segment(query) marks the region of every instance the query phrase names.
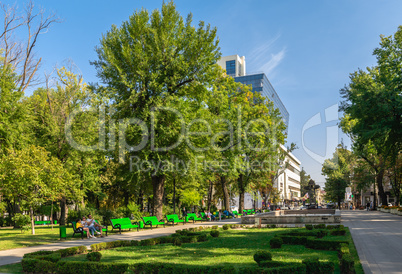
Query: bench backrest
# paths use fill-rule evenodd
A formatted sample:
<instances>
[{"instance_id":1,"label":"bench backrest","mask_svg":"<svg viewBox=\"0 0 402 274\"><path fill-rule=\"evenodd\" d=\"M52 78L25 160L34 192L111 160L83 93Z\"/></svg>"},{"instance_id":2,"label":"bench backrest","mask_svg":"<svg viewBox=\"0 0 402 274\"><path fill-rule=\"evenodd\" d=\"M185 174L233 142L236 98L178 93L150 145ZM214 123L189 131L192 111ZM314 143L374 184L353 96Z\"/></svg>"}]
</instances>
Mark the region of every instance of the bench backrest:
<instances>
[{"instance_id":1,"label":"bench backrest","mask_svg":"<svg viewBox=\"0 0 402 274\"><path fill-rule=\"evenodd\" d=\"M118 224L123 225L130 225L132 224L130 219L128 218L122 218L118 219L111 219L112 225L114 226Z\"/></svg>"},{"instance_id":2,"label":"bench backrest","mask_svg":"<svg viewBox=\"0 0 402 274\"><path fill-rule=\"evenodd\" d=\"M235 215L237 215L239 213L236 211L231 212Z\"/></svg>"},{"instance_id":3,"label":"bench backrest","mask_svg":"<svg viewBox=\"0 0 402 274\"><path fill-rule=\"evenodd\" d=\"M72 225L74 232L75 232L77 228L76 227L76 222L72 222L71 221Z\"/></svg>"},{"instance_id":4,"label":"bench backrest","mask_svg":"<svg viewBox=\"0 0 402 274\"><path fill-rule=\"evenodd\" d=\"M179 220L178 216L176 215L178 214L172 214L170 215L166 215L167 221L172 220L172 218L174 222L178 222Z\"/></svg>"},{"instance_id":5,"label":"bench backrest","mask_svg":"<svg viewBox=\"0 0 402 274\"><path fill-rule=\"evenodd\" d=\"M156 216L151 216L149 217L142 217L145 223L149 222L149 221L153 224L159 223L159 222Z\"/></svg>"},{"instance_id":6,"label":"bench backrest","mask_svg":"<svg viewBox=\"0 0 402 274\"><path fill-rule=\"evenodd\" d=\"M197 215L194 213L188 213L187 216L193 218L197 218Z\"/></svg>"}]
</instances>

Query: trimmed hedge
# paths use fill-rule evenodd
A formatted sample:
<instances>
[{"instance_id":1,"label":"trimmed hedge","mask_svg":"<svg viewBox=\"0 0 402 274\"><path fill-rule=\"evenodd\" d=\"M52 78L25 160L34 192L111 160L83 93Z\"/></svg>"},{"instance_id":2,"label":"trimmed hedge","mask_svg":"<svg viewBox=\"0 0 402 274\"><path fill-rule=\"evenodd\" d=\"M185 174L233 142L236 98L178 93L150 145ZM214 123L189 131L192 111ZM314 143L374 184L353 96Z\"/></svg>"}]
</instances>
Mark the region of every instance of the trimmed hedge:
<instances>
[{"instance_id":1,"label":"trimmed hedge","mask_svg":"<svg viewBox=\"0 0 402 274\"><path fill-rule=\"evenodd\" d=\"M33 259L35 258L24 258L26 259L22 259L21 263L23 272L28 273L54 273L58 271L57 264L59 263L50 262L52 261Z\"/></svg>"},{"instance_id":2,"label":"trimmed hedge","mask_svg":"<svg viewBox=\"0 0 402 274\"><path fill-rule=\"evenodd\" d=\"M38 260L42 260L49 261L54 263L59 261L61 259L61 255L60 253L56 253L52 251L38 251L36 252L35 252L24 254L23 258L29 258Z\"/></svg>"},{"instance_id":3,"label":"trimmed hedge","mask_svg":"<svg viewBox=\"0 0 402 274\"><path fill-rule=\"evenodd\" d=\"M313 225L307 224L306 223L305 228L308 230L312 230L313 229Z\"/></svg>"},{"instance_id":4,"label":"trimmed hedge","mask_svg":"<svg viewBox=\"0 0 402 274\"><path fill-rule=\"evenodd\" d=\"M315 274L328 273L334 273L335 265L333 262L320 262L318 257L310 257L312 258L305 259L301 262L306 265L307 273Z\"/></svg>"},{"instance_id":5,"label":"trimmed hedge","mask_svg":"<svg viewBox=\"0 0 402 274\"><path fill-rule=\"evenodd\" d=\"M313 225L314 229L325 229L326 227L326 225L324 224L316 224L318 225Z\"/></svg>"},{"instance_id":6,"label":"trimmed hedge","mask_svg":"<svg viewBox=\"0 0 402 274\"><path fill-rule=\"evenodd\" d=\"M222 226L223 230L229 230L230 226L229 224L226 224Z\"/></svg>"},{"instance_id":7,"label":"trimmed hedge","mask_svg":"<svg viewBox=\"0 0 402 274\"><path fill-rule=\"evenodd\" d=\"M355 273L354 265L354 261L353 257L349 254L343 254L342 258L340 260L340 270L342 274L350 274Z\"/></svg>"},{"instance_id":8,"label":"trimmed hedge","mask_svg":"<svg viewBox=\"0 0 402 274\"><path fill-rule=\"evenodd\" d=\"M346 230L344 229L333 229L335 230L331 230L330 235L335 236L342 236L346 235Z\"/></svg>"},{"instance_id":9,"label":"trimmed hedge","mask_svg":"<svg viewBox=\"0 0 402 274\"><path fill-rule=\"evenodd\" d=\"M125 273L128 269L129 265L122 263L111 263L91 262L69 261L59 262L57 265L57 273L70 274L74 274L78 273L83 274L90 274L95 273L100 274L121 273Z\"/></svg>"},{"instance_id":10,"label":"trimmed hedge","mask_svg":"<svg viewBox=\"0 0 402 274\"><path fill-rule=\"evenodd\" d=\"M87 250L86 246L78 246L74 247L64 249L61 249L54 252L60 253L62 258L66 257L80 254L87 253L88 250Z\"/></svg>"},{"instance_id":11,"label":"trimmed hedge","mask_svg":"<svg viewBox=\"0 0 402 274\"><path fill-rule=\"evenodd\" d=\"M90 252L92 253L88 253L87 256L87 260L90 261L94 261L99 262L101 260L102 256L103 255L99 252Z\"/></svg>"},{"instance_id":12,"label":"trimmed hedge","mask_svg":"<svg viewBox=\"0 0 402 274\"><path fill-rule=\"evenodd\" d=\"M346 254L350 254L349 245L344 243L343 242L340 246L340 247L338 251L338 257L341 258Z\"/></svg>"},{"instance_id":13,"label":"trimmed hedge","mask_svg":"<svg viewBox=\"0 0 402 274\"><path fill-rule=\"evenodd\" d=\"M261 261L271 261L272 259L272 254L270 252L266 251L258 251L254 254L253 259L254 257L254 261L256 261L259 266Z\"/></svg>"},{"instance_id":14,"label":"trimmed hedge","mask_svg":"<svg viewBox=\"0 0 402 274\"><path fill-rule=\"evenodd\" d=\"M180 264L158 263L140 263L133 265L129 268L135 273L212 273L219 273L232 274L237 272L233 265L228 264L223 266L205 265L206 266L200 265L184 265Z\"/></svg>"},{"instance_id":15,"label":"trimmed hedge","mask_svg":"<svg viewBox=\"0 0 402 274\"><path fill-rule=\"evenodd\" d=\"M282 238L278 237L275 237L270 240L270 244L271 248L281 248L281 247L283 243L283 242Z\"/></svg>"},{"instance_id":16,"label":"trimmed hedge","mask_svg":"<svg viewBox=\"0 0 402 274\"><path fill-rule=\"evenodd\" d=\"M317 238L322 238L326 236L327 236L328 232L325 230L319 230L317 233Z\"/></svg>"},{"instance_id":17,"label":"trimmed hedge","mask_svg":"<svg viewBox=\"0 0 402 274\"><path fill-rule=\"evenodd\" d=\"M278 261L267 260L265 261L261 261L259 264L260 267L267 268L273 268L287 266L289 263Z\"/></svg>"},{"instance_id":18,"label":"trimmed hedge","mask_svg":"<svg viewBox=\"0 0 402 274\"><path fill-rule=\"evenodd\" d=\"M341 244L344 243L348 244L348 242L346 241L325 240L318 239L308 238L307 240L306 247L314 249L323 250L339 250Z\"/></svg>"},{"instance_id":19,"label":"trimmed hedge","mask_svg":"<svg viewBox=\"0 0 402 274\"><path fill-rule=\"evenodd\" d=\"M219 233L220 234L218 230L211 230L210 233L211 236L214 237L219 237Z\"/></svg>"},{"instance_id":20,"label":"trimmed hedge","mask_svg":"<svg viewBox=\"0 0 402 274\"><path fill-rule=\"evenodd\" d=\"M281 235L280 237L283 241L284 244L295 245L304 245L304 247L307 243L307 237L301 236L282 235Z\"/></svg>"}]
</instances>

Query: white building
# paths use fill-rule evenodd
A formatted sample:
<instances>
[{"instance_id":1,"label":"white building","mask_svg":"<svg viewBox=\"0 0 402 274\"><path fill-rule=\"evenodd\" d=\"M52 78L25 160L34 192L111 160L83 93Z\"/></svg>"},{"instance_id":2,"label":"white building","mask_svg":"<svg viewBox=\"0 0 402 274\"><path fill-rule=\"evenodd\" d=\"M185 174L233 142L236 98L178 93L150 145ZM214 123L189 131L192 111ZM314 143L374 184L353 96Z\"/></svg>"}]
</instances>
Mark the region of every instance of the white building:
<instances>
[{"instance_id":1,"label":"white building","mask_svg":"<svg viewBox=\"0 0 402 274\"><path fill-rule=\"evenodd\" d=\"M278 177L273 186L278 189L280 198L282 204L287 200L291 201L295 200L300 197L302 191L300 188L300 173L301 169L300 167L301 163L293 154L289 152L286 156L283 165L284 169L282 173ZM281 147L285 152L287 150L282 144Z\"/></svg>"},{"instance_id":2,"label":"white building","mask_svg":"<svg viewBox=\"0 0 402 274\"><path fill-rule=\"evenodd\" d=\"M246 74L246 65L245 56L240 57L237 55L232 55L228 56L225 56L220 59L217 63L221 67L226 70L227 75L234 77L243 76L247 75Z\"/></svg>"}]
</instances>

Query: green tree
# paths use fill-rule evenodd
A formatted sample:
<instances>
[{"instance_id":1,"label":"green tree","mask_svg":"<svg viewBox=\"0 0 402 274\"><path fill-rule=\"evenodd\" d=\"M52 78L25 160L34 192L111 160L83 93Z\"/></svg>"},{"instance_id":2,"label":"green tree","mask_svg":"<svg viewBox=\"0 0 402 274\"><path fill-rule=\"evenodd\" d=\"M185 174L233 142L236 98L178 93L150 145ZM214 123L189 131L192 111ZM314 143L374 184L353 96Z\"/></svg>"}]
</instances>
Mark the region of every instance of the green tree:
<instances>
[{"instance_id":1,"label":"green tree","mask_svg":"<svg viewBox=\"0 0 402 274\"><path fill-rule=\"evenodd\" d=\"M1 158L0 167L0 180L2 187L0 191L6 197L22 201L24 206L30 211L32 234L35 234L34 219L34 208L47 201L61 195L65 192L67 183L69 180L70 175L64 168L62 164L57 158L50 156L49 152L43 148L34 146L30 146L21 150L16 150L8 149L7 154Z\"/></svg>"},{"instance_id":2,"label":"green tree","mask_svg":"<svg viewBox=\"0 0 402 274\"><path fill-rule=\"evenodd\" d=\"M387 198L383 188L383 177L388 164L394 165L402 146L402 98L401 94L402 86L402 26L399 26L397 32L392 36L381 36L380 46L374 50L373 55L375 55L377 60L377 65L366 70L358 70L350 75L350 82L346 87L341 90L341 94L344 99L339 110L345 111L341 123L342 130L346 133L350 135L353 141L353 150L369 163L376 172L376 180L378 187L380 196L383 204L387 204Z\"/></svg>"},{"instance_id":3,"label":"green tree","mask_svg":"<svg viewBox=\"0 0 402 274\"><path fill-rule=\"evenodd\" d=\"M193 153L186 148L183 143L170 149L161 149L172 146L183 137L181 130L182 121L197 112L202 106L201 101L208 95L214 76L215 64L220 56L216 34L216 29L200 22L198 28L193 27L190 13L185 22L172 2L162 4L162 9L153 11L151 16L147 10L136 11L132 16L119 27L114 26L102 37L100 45L97 49L98 60L92 63L96 68L98 77L106 84L108 95L112 101L115 112L114 118L123 119L134 117L142 121L144 126L149 129L153 126L151 132L143 131L137 126L128 126L125 135L127 142L132 145L138 145L143 140L151 139L143 148L122 156L137 156L141 159L146 159L155 163L166 163L166 167L171 165L171 157L175 156L184 161L191 159ZM154 167L150 167L149 172L153 188L153 213L160 219L162 214L165 179L169 172L158 170ZM165 108L177 110L181 114L182 118L171 112Z\"/></svg>"},{"instance_id":4,"label":"green tree","mask_svg":"<svg viewBox=\"0 0 402 274\"><path fill-rule=\"evenodd\" d=\"M302 170L300 172L300 184L301 196L303 196L307 191L306 192L305 187L307 187L309 180L310 182L311 177L310 175L306 173L306 172L303 167Z\"/></svg>"},{"instance_id":5,"label":"green tree","mask_svg":"<svg viewBox=\"0 0 402 274\"><path fill-rule=\"evenodd\" d=\"M353 155L350 151L345 148L343 144L339 144L337 148L331 159L326 159L323 164L322 170L322 174L326 176L325 189L326 194L325 195L325 200L337 201L339 209L341 209L340 204L345 195L345 191L346 187L350 185L351 178L353 167L354 160L353 159Z\"/></svg>"}]
</instances>

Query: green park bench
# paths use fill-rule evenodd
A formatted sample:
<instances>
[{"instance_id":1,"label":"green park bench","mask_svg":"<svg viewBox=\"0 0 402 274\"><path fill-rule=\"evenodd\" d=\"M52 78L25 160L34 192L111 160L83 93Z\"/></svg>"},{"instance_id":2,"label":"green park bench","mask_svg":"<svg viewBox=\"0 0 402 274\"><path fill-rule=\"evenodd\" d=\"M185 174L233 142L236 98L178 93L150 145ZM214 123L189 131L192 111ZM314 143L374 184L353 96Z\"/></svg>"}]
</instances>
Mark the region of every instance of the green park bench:
<instances>
[{"instance_id":1,"label":"green park bench","mask_svg":"<svg viewBox=\"0 0 402 274\"><path fill-rule=\"evenodd\" d=\"M209 220L209 217L204 213L206 212L200 212L201 218L205 220Z\"/></svg>"},{"instance_id":2,"label":"green park bench","mask_svg":"<svg viewBox=\"0 0 402 274\"><path fill-rule=\"evenodd\" d=\"M174 227L175 222L176 223L183 223L183 225L185 224L185 220L178 219L180 218L176 215L178 214L172 214L170 215L166 215L166 219L168 223L171 222Z\"/></svg>"},{"instance_id":3,"label":"green park bench","mask_svg":"<svg viewBox=\"0 0 402 274\"><path fill-rule=\"evenodd\" d=\"M197 221L203 221L203 218L197 217L198 216L194 213L188 213L186 219L187 222L192 220L194 224Z\"/></svg>"},{"instance_id":4,"label":"green park bench","mask_svg":"<svg viewBox=\"0 0 402 274\"><path fill-rule=\"evenodd\" d=\"M51 221L36 221L35 220L34 225L50 225L51 223Z\"/></svg>"},{"instance_id":5,"label":"green park bench","mask_svg":"<svg viewBox=\"0 0 402 274\"><path fill-rule=\"evenodd\" d=\"M84 231L82 227L78 228L76 228L76 222L71 222L73 229L73 236L72 236L73 238L75 234L81 234L81 235L82 240L84 236L84 232L86 235L86 231Z\"/></svg>"},{"instance_id":6,"label":"green park bench","mask_svg":"<svg viewBox=\"0 0 402 274\"><path fill-rule=\"evenodd\" d=\"M236 211L232 211L232 212L235 216L242 215L240 212Z\"/></svg>"},{"instance_id":7,"label":"green park bench","mask_svg":"<svg viewBox=\"0 0 402 274\"><path fill-rule=\"evenodd\" d=\"M121 230L125 229L129 229L130 230L133 228L137 228L137 231L139 231L139 225L137 224L132 224L130 219L128 218L120 218L118 219L110 219L110 221L112 228L112 232L114 228L115 229L118 229L120 234L121 234Z\"/></svg>"},{"instance_id":8,"label":"green park bench","mask_svg":"<svg viewBox=\"0 0 402 274\"><path fill-rule=\"evenodd\" d=\"M147 224L148 225L151 227L151 231L153 226L163 225L164 228L165 226L165 222L164 224L163 220L158 221L157 217L155 216L152 216L148 217L142 217L144 224L144 228Z\"/></svg>"}]
</instances>

